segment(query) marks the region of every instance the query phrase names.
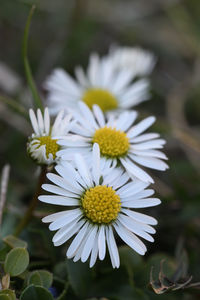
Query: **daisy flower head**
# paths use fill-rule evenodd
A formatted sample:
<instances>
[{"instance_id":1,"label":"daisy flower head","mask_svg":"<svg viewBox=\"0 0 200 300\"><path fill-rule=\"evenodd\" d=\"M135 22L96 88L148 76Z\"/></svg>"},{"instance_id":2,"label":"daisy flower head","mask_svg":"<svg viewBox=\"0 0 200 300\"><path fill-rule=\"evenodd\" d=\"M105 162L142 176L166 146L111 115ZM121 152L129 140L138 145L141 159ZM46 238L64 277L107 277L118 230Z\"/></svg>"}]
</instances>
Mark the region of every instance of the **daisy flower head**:
<instances>
[{"instance_id":1,"label":"daisy flower head","mask_svg":"<svg viewBox=\"0 0 200 300\"><path fill-rule=\"evenodd\" d=\"M140 79L133 81L136 75L134 69L135 68L116 68L116 62L110 54L101 58L96 54L92 54L89 59L89 63L86 73L80 66L75 68L76 79L74 79L66 72L62 69L55 69L47 79L44 85L48 93L47 101L52 114L56 114L60 109L77 108L77 102L81 100L89 106L90 110L94 104L99 105L101 109L105 112L109 111L122 110L126 109L138 104L143 101L149 99L149 81L146 79Z\"/></svg>"},{"instance_id":2,"label":"daisy flower head","mask_svg":"<svg viewBox=\"0 0 200 300\"><path fill-rule=\"evenodd\" d=\"M53 184L43 184L43 189L53 194L50 195L42 195L38 198L42 202L66 207L66 210L52 214L43 218L43 222L50 223L49 229L53 231L58 230L53 237L53 242L55 246L62 245L74 236L74 237L66 253L67 258L72 258L76 263L79 259L84 262L90 259L90 268L94 265L98 257L101 261L105 258L107 246L109 252L113 268L118 268L120 264L118 250L114 235L115 231L123 241L139 254L144 255L147 249L143 242L138 237L138 236L152 242L154 241L150 234L155 234L155 229L150 225L156 225L157 221L151 217L133 210L134 209L149 207L160 204L160 200L156 198L149 198L155 191L145 188L149 185L139 180L129 182L129 177L125 171L121 168L101 167L100 152L98 144L94 144L92 152L92 168L89 168L82 155L78 154L75 155L75 166L68 162L62 165L58 164L55 168L58 174L48 173L47 177Z\"/></svg>"},{"instance_id":3,"label":"daisy flower head","mask_svg":"<svg viewBox=\"0 0 200 300\"><path fill-rule=\"evenodd\" d=\"M168 158L159 149L163 148L165 140L159 138L159 134L155 133L144 133L155 121L155 117L151 116L143 120L137 124L133 125L137 116L136 111L126 111L116 115L111 113L106 120L102 111L97 105L94 105L92 112L83 102L79 102L79 112L75 111L74 116L77 122L72 131L76 136L72 139L67 137L58 141L58 144L62 146L62 148L59 152L59 154L63 160L72 159L75 151L83 154L90 165L91 163L92 144L98 143L100 148L101 158L108 165L113 166L121 165L128 173L132 177L136 177L145 182L153 183L153 180L139 165L153 169L164 171L168 168L167 164L161 160Z\"/></svg>"},{"instance_id":4,"label":"daisy flower head","mask_svg":"<svg viewBox=\"0 0 200 300\"><path fill-rule=\"evenodd\" d=\"M149 51L143 49L139 47L111 47L109 55L110 55L116 70L128 69L132 69L134 73L135 76L148 76L152 71L155 65L156 61L156 57Z\"/></svg>"},{"instance_id":5,"label":"daisy flower head","mask_svg":"<svg viewBox=\"0 0 200 300\"><path fill-rule=\"evenodd\" d=\"M64 111L60 111L55 120L55 121L52 127L50 123L50 118L48 108L44 109L44 116L39 108L36 115L32 109L29 110L30 119L34 132L29 138L27 145L27 151L31 158L39 164L49 165L58 161L57 153L60 147L57 143L57 139L61 136L66 135L74 123L74 121L70 122L72 117L71 115L64 116Z\"/></svg>"}]
</instances>

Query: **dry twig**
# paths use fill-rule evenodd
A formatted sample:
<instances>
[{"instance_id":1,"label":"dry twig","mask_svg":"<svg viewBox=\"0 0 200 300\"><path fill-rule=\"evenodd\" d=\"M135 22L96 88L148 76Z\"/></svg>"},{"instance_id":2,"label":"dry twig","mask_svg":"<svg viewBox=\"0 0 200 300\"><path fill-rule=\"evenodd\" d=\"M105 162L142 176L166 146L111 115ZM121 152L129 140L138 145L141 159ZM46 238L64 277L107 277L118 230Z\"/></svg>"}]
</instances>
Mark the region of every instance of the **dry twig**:
<instances>
[{"instance_id":1,"label":"dry twig","mask_svg":"<svg viewBox=\"0 0 200 300\"><path fill-rule=\"evenodd\" d=\"M3 167L2 172L1 184L0 193L0 226L2 221L3 210L6 200L7 189L9 177L10 169L10 165L7 164Z\"/></svg>"}]
</instances>

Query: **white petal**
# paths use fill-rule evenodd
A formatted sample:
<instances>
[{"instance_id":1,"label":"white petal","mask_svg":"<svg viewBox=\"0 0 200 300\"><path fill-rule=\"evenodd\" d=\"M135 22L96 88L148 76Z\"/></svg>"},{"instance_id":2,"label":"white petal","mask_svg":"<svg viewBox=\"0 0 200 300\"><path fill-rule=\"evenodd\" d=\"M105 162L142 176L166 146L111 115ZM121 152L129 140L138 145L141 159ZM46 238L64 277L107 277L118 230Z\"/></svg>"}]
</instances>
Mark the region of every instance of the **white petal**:
<instances>
[{"instance_id":1,"label":"white petal","mask_svg":"<svg viewBox=\"0 0 200 300\"><path fill-rule=\"evenodd\" d=\"M133 72L130 70L121 70L120 72L119 70L115 78L113 83L112 84L112 92L115 93L119 93L120 91L121 90L128 85L131 80L132 80L133 76Z\"/></svg>"},{"instance_id":2,"label":"white petal","mask_svg":"<svg viewBox=\"0 0 200 300\"><path fill-rule=\"evenodd\" d=\"M132 111L130 112L126 111L122 113L121 113L117 121L117 124L116 129L119 130L123 131L125 132L134 122L137 116L137 112L136 111Z\"/></svg>"},{"instance_id":3,"label":"white petal","mask_svg":"<svg viewBox=\"0 0 200 300\"><path fill-rule=\"evenodd\" d=\"M29 114L32 125L33 128L35 133L38 135L40 135L40 133L37 120L34 112L31 108L29 111Z\"/></svg>"},{"instance_id":4,"label":"white petal","mask_svg":"<svg viewBox=\"0 0 200 300\"><path fill-rule=\"evenodd\" d=\"M76 253L85 236L87 233L89 223L87 221L84 226L81 229L72 242L68 249L66 254L68 258L72 258Z\"/></svg>"},{"instance_id":5,"label":"white petal","mask_svg":"<svg viewBox=\"0 0 200 300\"><path fill-rule=\"evenodd\" d=\"M76 194L70 192L65 189L62 188L55 185L49 184L43 184L42 186L42 190L43 189L49 192L53 193L57 195L69 197L73 198L75 197L76 199L77 195L74 195Z\"/></svg>"},{"instance_id":6,"label":"white petal","mask_svg":"<svg viewBox=\"0 0 200 300\"><path fill-rule=\"evenodd\" d=\"M61 139L57 142L58 144L67 148L68 147L88 147L91 142L91 138L82 137L77 135L75 136L68 136L63 138L65 139Z\"/></svg>"},{"instance_id":7,"label":"white petal","mask_svg":"<svg viewBox=\"0 0 200 300\"><path fill-rule=\"evenodd\" d=\"M66 161L62 161L62 166L63 166L65 170L65 174L69 173L68 174L68 178L72 179L71 180L71 184L75 185L76 186L77 184L77 190L78 188L81 192L82 194L83 190L83 186L85 189L85 183L82 179L79 173L75 168L74 163L74 158L73 156L73 161L70 162L72 163L70 163ZM82 187L80 186L81 184L82 186ZM73 182L72 180L73 177ZM72 164L73 162L73 166Z\"/></svg>"},{"instance_id":8,"label":"white petal","mask_svg":"<svg viewBox=\"0 0 200 300\"><path fill-rule=\"evenodd\" d=\"M73 261L75 262L79 260L81 258L82 252L88 237L92 228L93 228L93 224L89 224L88 229L87 227L87 231L77 251L75 256L74 257Z\"/></svg>"},{"instance_id":9,"label":"white petal","mask_svg":"<svg viewBox=\"0 0 200 300\"><path fill-rule=\"evenodd\" d=\"M128 197L129 197L138 193L146 188L149 184L139 180L135 180L135 183L134 181L130 182L119 189L117 192L119 194L121 198Z\"/></svg>"},{"instance_id":10,"label":"white petal","mask_svg":"<svg viewBox=\"0 0 200 300\"><path fill-rule=\"evenodd\" d=\"M77 182L79 179L78 173L76 172L74 168L70 163L66 162L65 161L64 167L60 165L56 165L56 167L55 168L59 175L60 174L64 179L64 187L66 186L67 189L71 190L71 192L78 194L82 193L83 189ZM53 180L56 178L51 176L51 177ZM81 180L81 184L83 183ZM48 177L49 179L49 176Z\"/></svg>"},{"instance_id":11,"label":"white petal","mask_svg":"<svg viewBox=\"0 0 200 300\"><path fill-rule=\"evenodd\" d=\"M71 95L76 96L80 96L80 87L72 77L62 69L55 69L52 73L47 79L45 83L45 88L46 88L51 92L53 91L60 92L64 93L66 97L71 94Z\"/></svg>"},{"instance_id":12,"label":"white petal","mask_svg":"<svg viewBox=\"0 0 200 300\"><path fill-rule=\"evenodd\" d=\"M76 222L77 221L73 222L69 227L69 224L68 224L60 229L54 236L53 241L55 246L59 246L61 245L71 238L75 233L79 231L80 227L81 228L85 221L84 220L80 220L82 221ZM60 233L60 237L59 235Z\"/></svg>"},{"instance_id":13,"label":"white petal","mask_svg":"<svg viewBox=\"0 0 200 300\"><path fill-rule=\"evenodd\" d=\"M135 194L134 195L133 197L131 196L126 197L124 198L123 196L123 201L128 201L133 199L133 198L139 200L137 199L146 198L153 195L155 192L153 189L146 189L148 190L143 190Z\"/></svg>"},{"instance_id":14,"label":"white petal","mask_svg":"<svg viewBox=\"0 0 200 300\"><path fill-rule=\"evenodd\" d=\"M113 168L109 170L111 171L107 173L106 176L103 176L103 183L101 184L106 185L112 186L113 182L114 184L117 178L121 178L121 176L124 172L125 171L121 168L114 168L113 170Z\"/></svg>"},{"instance_id":15,"label":"white petal","mask_svg":"<svg viewBox=\"0 0 200 300\"><path fill-rule=\"evenodd\" d=\"M52 128L51 132L52 136L56 135L62 119L63 119L64 114L64 110L61 110L58 114L56 118L52 127Z\"/></svg>"},{"instance_id":16,"label":"white petal","mask_svg":"<svg viewBox=\"0 0 200 300\"><path fill-rule=\"evenodd\" d=\"M60 212L56 212L58 213L51 214L47 216L42 219L42 222L47 223L48 223L52 222L56 220L60 217L66 216L67 215L69 211L62 211Z\"/></svg>"},{"instance_id":17,"label":"white petal","mask_svg":"<svg viewBox=\"0 0 200 300\"><path fill-rule=\"evenodd\" d=\"M88 79L85 74L82 68L83 67L78 66L76 67L75 68L75 74L77 78L77 79L79 82L83 87L87 87L89 86L89 82Z\"/></svg>"},{"instance_id":18,"label":"white petal","mask_svg":"<svg viewBox=\"0 0 200 300\"><path fill-rule=\"evenodd\" d=\"M131 158L135 161L143 166L153 169L154 169L158 170L163 171L167 169L168 169L168 165L164 162L156 158L149 157L145 157L133 155L130 155Z\"/></svg>"},{"instance_id":19,"label":"white petal","mask_svg":"<svg viewBox=\"0 0 200 300\"><path fill-rule=\"evenodd\" d=\"M87 73L88 73L88 77L92 86L96 86L98 83L99 67L99 57L96 53L92 53L94 54L91 54L88 68Z\"/></svg>"},{"instance_id":20,"label":"white petal","mask_svg":"<svg viewBox=\"0 0 200 300\"><path fill-rule=\"evenodd\" d=\"M113 80L115 76L115 71L112 65L112 61L107 57L103 57L101 60L101 78L100 76L101 82L99 82L100 86L104 88L108 88L109 89L112 84Z\"/></svg>"},{"instance_id":21,"label":"white petal","mask_svg":"<svg viewBox=\"0 0 200 300\"><path fill-rule=\"evenodd\" d=\"M106 250L105 235L105 227L106 226L102 225L99 230L98 237L98 243L99 255L99 259L102 260L105 258Z\"/></svg>"},{"instance_id":22,"label":"white petal","mask_svg":"<svg viewBox=\"0 0 200 300\"><path fill-rule=\"evenodd\" d=\"M110 256L113 268L119 268L120 263L118 249L116 243L111 226L106 226L106 239Z\"/></svg>"},{"instance_id":23,"label":"white petal","mask_svg":"<svg viewBox=\"0 0 200 300\"><path fill-rule=\"evenodd\" d=\"M137 221L132 218L121 213L119 215L119 219L118 219L120 222L131 231L136 229L140 231L144 231L151 234L155 234L156 232L156 230L151 226L147 224ZM131 229L130 230L131 226L133 228ZM127 226L129 226L129 229ZM135 233L137 234L136 231Z\"/></svg>"},{"instance_id":24,"label":"white petal","mask_svg":"<svg viewBox=\"0 0 200 300\"><path fill-rule=\"evenodd\" d=\"M156 157L159 158L164 159L168 159L165 154L158 150L152 150L152 149L150 150L148 149L143 151L139 150L132 150L130 151L131 155L132 153L138 156Z\"/></svg>"},{"instance_id":25,"label":"white petal","mask_svg":"<svg viewBox=\"0 0 200 300\"><path fill-rule=\"evenodd\" d=\"M68 180L66 178L62 178L62 177L53 173L47 173L47 178L54 183L62 188L63 188L70 191L71 192L79 195L80 193L80 188L78 191L78 188L73 185L75 185L72 179L71 183L69 177ZM61 169L61 166L59 165L60 166L56 166L56 170Z\"/></svg>"},{"instance_id":26,"label":"white petal","mask_svg":"<svg viewBox=\"0 0 200 300\"><path fill-rule=\"evenodd\" d=\"M158 223L156 219L152 217L141 213L135 212L129 209L122 209L121 211L125 213L129 216L137 221L144 223L146 223L152 225L157 225L157 223Z\"/></svg>"},{"instance_id":27,"label":"white petal","mask_svg":"<svg viewBox=\"0 0 200 300\"><path fill-rule=\"evenodd\" d=\"M134 143L137 143L149 140L158 138L160 135L157 133L146 133L148 134L143 134L136 137L131 138L130 141Z\"/></svg>"},{"instance_id":28,"label":"white petal","mask_svg":"<svg viewBox=\"0 0 200 300\"><path fill-rule=\"evenodd\" d=\"M54 221L49 225L49 229L53 231L61 228L75 220L79 220L83 214L81 210L78 208L79 209L74 209L69 211L68 214L65 215L60 217Z\"/></svg>"},{"instance_id":29,"label":"white petal","mask_svg":"<svg viewBox=\"0 0 200 300\"><path fill-rule=\"evenodd\" d=\"M163 146L166 142L165 140L161 139L156 139L154 140L153 140L141 143L136 144L132 144L132 146L130 146L134 149L132 150L140 150L155 149L159 149L163 148Z\"/></svg>"},{"instance_id":30,"label":"white petal","mask_svg":"<svg viewBox=\"0 0 200 300\"><path fill-rule=\"evenodd\" d=\"M147 182L154 183L153 179L144 171L140 168L136 166L133 162L129 161L131 160L127 158L125 159L127 160L120 158L120 160L125 169L131 174L135 176L141 180L145 182Z\"/></svg>"},{"instance_id":31,"label":"white petal","mask_svg":"<svg viewBox=\"0 0 200 300\"><path fill-rule=\"evenodd\" d=\"M91 132L86 128L84 128L78 124L75 124L72 129L71 131L76 134L87 137L90 137L91 139Z\"/></svg>"},{"instance_id":32,"label":"white petal","mask_svg":"<svg viewBox=\"0 0 200 300\"><path fill-rule=\"evenodd\" d=\"M100 126L100 127L104 127L105 125L105 119L102 111L98 105L93 105L93 112L96 118L96 119L98 122Z\"/></svg>"},{"instance_id":33,"label":"white petal","mask_svg":"<svg viewBox=\"0 0 200 300\"><path fill-rule=\"evenodd\" d=\"M91 269L93 267L97 259L98 253L98 236L97 233L95 239L91 254L90 263L89 265Z\"/></svg>"},{"instance_id":34,"label":"white petal","mask_svg":"<svg viewBox=\"0 0 200 300\"><path fill-rule=\"evenodd\" d=\"M78 111L76 110L71 111L72 114L74 118L82 128L87 130L88 131L89 131L91 136L93 135L96 129L93 125L92 127L92 123L90 122L89 121L86 117L81 115L82 111L80 111L80 107Z\"/></svg>"},{"instance_id":35,"label":"white petal","mask_svg":"<svg viewBox=\"0 0 200 300\"><path fill-rule=\"evenodd\" d=\"M92 159L92 172L94 181L96 185L99 185L100 173L100 151L99 146L96 142L93 146Z\"/></svg>"},{"instance_id":36,"label":"white petal","mask_svg":"<svg viewBox=\"0 0 200 300\"><path fill-rule=\"evenodd\" d=\"M143 120L136 125L134 126L128 131L127 136L130 138L136 137L137 136L151 126L155 121L155 117L151 116L152 117L149 117Z\"/></svg>"},{"instance_id":37,"label":"white petal","mask_svg":"<svg viewBox=\"0 0 200 300\"><path fill-rule=\"evenodd\" d=\"M127 182L130 178L130 176L125 172L126 173L122 174L120 178L116 179L114 183L113 184L113 189L115 190L122 186L126 183L127 183Z\"/></svg>"},{"instance_id":38,"label":"white petal","mask_svg":"<svg viewBox=\"0 0 200 300\"><path fill-rule=\"evenodd\" d=\"M138 226L136 228L136 222L135 224L131 222L128 222L128 220L119 218L119 226L120 224L125 227L131 232L151 242L155 242L154 241L153 237L146 232L142 230L139 229Z\"/></svg>"},{"instance_id":39,"label":"white petal","mask_svg":"<svg viewBox=\"0 0 200 300\"><path fill-rule=\"evenodd\" d=\"M124 227L119 225L120 224L114 224L115 229L122 240L129 246L134 250L141 255L144 255L146 251L146 246L131 232Z\"/></svg>"},{"instance_id":40,"label":"white petal","mask_svg":"<svg viewBox=\"0 0 200 300\"><path fill-rule=\"evenodd\" d=\"M92 187L93 185L90 173L88 169L88 166L87 166L85 161L81 155L79 154L75 154L75 160L76 166L80 175L85 183L88 187Z\"/></svg>"},{"instance_id":41,"label":"white petal","mask_svg":"<svg viewBox=\"0 0 200 300\"><path fill-rule=\"evenodd\" d=\"M52 195L42 195L37 198L42 202L56 205L72 206L76 206L79 205L79 201L76 199L62 196Z\"/></svg>"},{"instance_id":42,"label":"white petal","mask_svg":"<svg viewBox=\"0 0 200 300\"><path fill-rule=\"evenodd\" d=\"M44 130L47 136L48 134L49 136L50 126L50 120L48 108L45 108L44 113Z\"/></svg>"},{"instance_id":43,"label":"white petal","mask_svg":"<svg viewBox=\"0 0 200 300\"><path fill-rule=\"evenodd\" d=\"M135 208L142 208L155 206L160 204L162 202L157 198L143 198L145 199L134 200L125 202L124 203L122 199L122 207Z\"/></svg>"},{"instance_id":44,"label":"white petal","mask_svg":"<svg viewBox=\"0 0 200 300\"><path fill-rule=\"evenodd\" d=\"M89 121L92 126L96 129L98 129L98 126L91 111L86 104L80 101L78 104L79 104L79 109L80 107L81 112L84 116L87 121Z\"/></svg>"},{"instance_id":45,"label":"white petal","mask_svg":"<svg viewBox=\"0 0 200 300\"><path fill-rule=\"evenodd\" d=\"M93 226L93 228L91 229L84 246L81 256L81 261L84 262L87 260L91 252L94 245L95 238L97 233L98 228L97 226Z\"/></svg>"},{"instance_id":46,"label":"white petal","mask_svg":"<svg viewBox=\"0 0 200 300\"><path fill-rule=\"evenodd\" d=\"M38 122L39 130L41 135L44 134L44 123L42 114L40 109L37 109L37 114Z\"/></svg>"},{"instance_id":47,"label":"white petal","mask_svg":"<svg viewBox=\"0 0 200 300\"><path fill-rule=\"evenodd\" d=\"M146 79L142 79L138 80L132 84L125 90L120 93L120 107L124 109L126 109L138 104L149 99L149 81Z\"/></svg>"}]
</instances>

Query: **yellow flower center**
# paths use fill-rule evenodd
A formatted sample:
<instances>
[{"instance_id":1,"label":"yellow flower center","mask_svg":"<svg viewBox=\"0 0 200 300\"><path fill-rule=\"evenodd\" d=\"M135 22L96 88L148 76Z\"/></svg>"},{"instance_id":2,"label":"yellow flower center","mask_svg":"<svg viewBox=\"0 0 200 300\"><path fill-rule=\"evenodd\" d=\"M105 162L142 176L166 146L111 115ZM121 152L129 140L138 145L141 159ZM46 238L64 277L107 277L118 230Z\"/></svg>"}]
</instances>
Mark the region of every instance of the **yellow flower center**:
<instances>
[{"instance_id":1,"label":"yellow flower center","mask_svg":"<svg viewBox=\"0 0 200 300\"><path fill-rule=\"evenodd\" d=\"M123 132L114 128L106 127L102 127L104 128L97 129L94 135L92 143L98 143L100 148L100 151L102 155L114 158L120 157L125 155L127 152L129 148L129 140L126 134L126 133Z\"/></svg>"},{"instance_id":2,"label":"yellow flower center","mask_svg":"<svg viewBox=\"0 0 200 300\"><path fill-rule=\"evenodd\" d=\"M49 158L49 154L52 154L53 155L53 159L57 158L56 157L56 154L59 149L59 145L57 144L57 140L55 139L53 139L49 136L44 136L37 138L40 142L40 145L37 147L43 146L41 145L45 145L46 147L46 154L47 158Z\"/></svg>"},{"instance_id":3,"label":"yellow flower center","mask_svg":"<svg viewBox=\"0 0 200 300\"><path fill-rule=\"evenodd\" d=\"M96 88L96 89L91 88L91 89L86 90L86 91L83 96L83 99L82 99L88 106L91 109L94 104L97 104L102 110L103 111L111 110L117 108L118 105L117 100L109 91L101 89Z\"/></svg>"},{"instance_id":4,"label":"yellow flower center","mask_svg":"<svg viewBox=\"0 0 200 300\"><path fill-rule=\"evenodd\" d=\"M88 189L85 193L81 199L82 202L82 206L86 217L93 222L99 224L103 223L107 224L115 220L117 217L121 207L121 203L120 198L116 193L111 187L103 186L96 186L96 187Z\"/></svg>"}]
</instances>

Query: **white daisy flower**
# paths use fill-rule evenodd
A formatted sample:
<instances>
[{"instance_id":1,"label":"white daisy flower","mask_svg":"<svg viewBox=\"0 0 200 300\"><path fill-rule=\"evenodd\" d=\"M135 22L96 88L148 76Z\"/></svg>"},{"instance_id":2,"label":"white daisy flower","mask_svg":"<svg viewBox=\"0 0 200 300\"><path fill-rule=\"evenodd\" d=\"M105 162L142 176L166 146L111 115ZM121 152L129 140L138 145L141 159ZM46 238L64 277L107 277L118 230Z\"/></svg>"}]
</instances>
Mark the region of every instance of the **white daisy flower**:
<instances>
[{"instance_id":1,"label":"white daisy flower","mask_svg":"<svg viewBox=\"0 0 200 300\"><path fill-rule=\"evenodd\" d=\"M74 238L66 252L66 256L76 261L80 260L85 263L90 256L90 268L94 265L98 257L102 261L105 257L107 245L113 268L118 268L120 264L118 251L114 235L114 231L118 234L123 241L139 254L144 255L147 250L145 244L136 236L138 236L151 242L155 241L150 234L155 234L155 229L150 225L156 225L157 221L151 217L132 210L135 209L155 206L160 204L160 200L156 198L147 198L155 192L150 189L145 189L148 184L138 180L129 182L129 177L126 172L120 168L100 168L100 153L98 144L94 144L92 155L92 169L89 168L82 155L78 154L75 155L75 168L70 162L65 162L65 165L57 165L55 168L58 174L48 173L47 177L54 184L42 184L43 189L53 194L39 196L39 200L46 203L63 206L67 208L66 210L52 214L43 218L43 222L51 223L48 228L53 231L58 230L52 239L55 246L62 245L74 236Z\"/></svg>"},{"instance_id":2,"label":"white daisy flower","mask_svg":"<svg viewBox=\"0 0 200 300\"><path fill-rule=\"evenodd\" d=\"M137 47L112 47L110 52L110 56L113 62L113 64L117 70L127 69L131 69L134 73L135 76L146 76L150 74L155 66L156 60L155 56L150 52L141 48Z\"/></svg>"},{"instance_id":3,"label":"white daisy flower","mask_svg":"<svg viewBox=\"0 0 200 300\"><path fill-rule=\"evenodd\" d=\"M92 54L89 61L89 65L85 74L83 70L80 66L75 69L76 81L67 73L62 69L55 69L47 79L44 86L48 92L47 102L52 114L56 114L60 109L77 108L77 102L81 100L89 106L90 110L94 104L98 104L104 112L116 110L123 110L138 104L143 101L149 99L149 81L146 79L140 79L133 82L135 78L135 73L134 68L125 68L116 70L116 62L114 62L111 55L108 55L101 58L96 54Z\"/></svg>"},{"instance_id":4,"label":"white daisy flower","mask_svg":"<svg viewBox=\"0 0 200 300\"><path fill-rule=\"evenodd\" d=\"M134 111L125 111L117 116L112 114L106 120L100 108L96 105L93 106L93 112L83 102L79 102L80 113L76 111L72 112L77 122L72 131L77 134L77 135L72 138L67 137L57 143L62 146L60 151L58 152L63 160L72 159L75 152L82 153L89 164L91 164L91 158L92 146L94 143L98 143L100 147L101 156L108 165L113 166L120 165L124 167L131 177L133 176L145 182L154 182L152 178L136 164L149 168L163 171L168 168L167 164L160 159L168 159L159 149L163 148L165 140L159 138L159 134L155 133L149 133L143 134L143 132L151 126L155 121L155 117L152 116L145 119L133 126L133 124L138 114Z\"/></svg>"},{"instance_id":5,"label":"white daisy flower","mask_svg":"<svg viewBox=\"0 0 200 300\"><path fill-rule=\"evenodd\" d=\"M31 122L34 132L30 137L27 145L27 149L28 153L34 161L35 160L38 164L44 164L49 165L58 161L59 158L56 155L60 147L57 143L57 139L62 136L66 135L73 125L74 121L70 123L72 116L70 115L64 116L64 111L62 111L58 114L52 127L51 128L50 122L50 118L48 108L45 108L43 117L42 113L40 109L37 110L37 117L32 109L29 110L29 114Z\"/></svg>"}]
</instances>

